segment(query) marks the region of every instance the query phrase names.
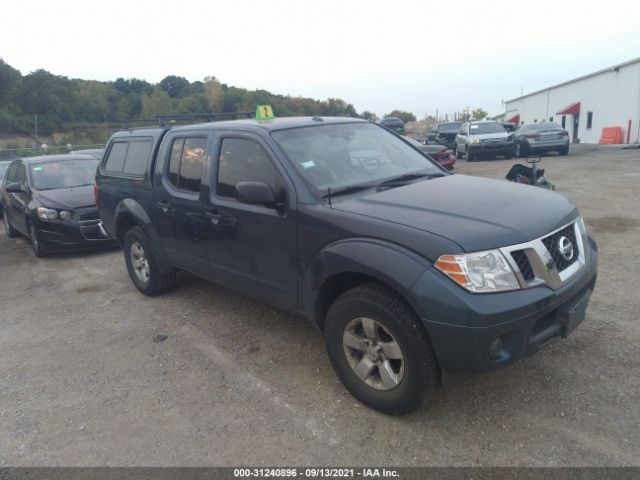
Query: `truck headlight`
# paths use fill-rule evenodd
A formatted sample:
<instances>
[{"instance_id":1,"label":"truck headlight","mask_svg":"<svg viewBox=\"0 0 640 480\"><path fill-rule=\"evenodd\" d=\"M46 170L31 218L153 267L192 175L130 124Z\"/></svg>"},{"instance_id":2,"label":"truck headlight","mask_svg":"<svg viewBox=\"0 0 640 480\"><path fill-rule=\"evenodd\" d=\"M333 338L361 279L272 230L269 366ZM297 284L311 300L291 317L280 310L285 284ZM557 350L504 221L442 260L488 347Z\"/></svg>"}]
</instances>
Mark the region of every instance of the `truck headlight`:
<instances>
[{"instance_id":1,"label":"truck headlight","mask_svg":"<svg viewBox=\"0 0 640 480\"><path fill-rule=\"evenodd\" d=\"M510 265L499 250L490 250L460 255L441 255L435 263L436 268L462 287L474 293L488 293L502 291L515 290L520 288L518 281Z\"/></svg>"},{"instance_id":2,"label":"truck headlight","mask_svg":"<svg viewBox=\"0 0 640 480\"><path fill-rule=\"evenodd\" d=\"M58 218L58 210L42 207L38 207L37 210L37 215L40 219L47 220L54 220Z\"/></svg>"},{"instance_id":3,"label":"truck headlight","mask_svg":"<svg viewBox=\"0 0 640 480\"><path fill-rule=\"evenodd\" d=\"M480 139L476 138L471 138L469 142L471 144L480 144Z\"/></svg>"}]
</instances>

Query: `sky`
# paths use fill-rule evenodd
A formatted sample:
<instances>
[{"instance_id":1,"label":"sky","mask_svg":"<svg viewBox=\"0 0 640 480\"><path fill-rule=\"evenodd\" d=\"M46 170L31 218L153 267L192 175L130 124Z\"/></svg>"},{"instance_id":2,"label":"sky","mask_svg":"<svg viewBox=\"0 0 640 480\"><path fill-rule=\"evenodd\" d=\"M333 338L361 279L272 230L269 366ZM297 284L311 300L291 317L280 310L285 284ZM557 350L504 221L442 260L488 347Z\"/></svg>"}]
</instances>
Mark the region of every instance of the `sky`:
<instances>
[{"instance_id":1,"label":"sky","mask_svg":"<svg viewBox=\"0 0 640 480\"><path fill-rule=\"evenodd\" d=\"M481 107L493 115L504 112L503 101L640 56L640 1L601 2L565 0L505 1L477 0L404 1L316 0L167 1L163 0L53 1L2 0L0 38L0 58L25 74L40 67L58 75L103 81L134 77L157 82L171 73L195 81L211 75L228 84L251 89L263 88L275 93L324 99L335 96L355 105L357 112L368 110L381 115L397 108L415 113L418 118Z\"/></svg>"}]
</instances>

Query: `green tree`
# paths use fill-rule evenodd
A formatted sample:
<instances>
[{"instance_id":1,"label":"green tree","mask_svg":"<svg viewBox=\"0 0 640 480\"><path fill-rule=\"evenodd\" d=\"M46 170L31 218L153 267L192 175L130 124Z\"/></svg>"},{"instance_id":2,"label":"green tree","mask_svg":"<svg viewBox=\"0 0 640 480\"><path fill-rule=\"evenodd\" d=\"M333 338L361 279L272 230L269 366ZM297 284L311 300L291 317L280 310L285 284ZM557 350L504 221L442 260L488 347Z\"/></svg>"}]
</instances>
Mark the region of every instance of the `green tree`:
<instances>
[{"instance_id":1,"label":"green tree","mask_svg":"<svg viewBox=\"0 0 640 480\"><path fill-rule=\"evenodd\" d=\"M215 77L211 76L209 77L205 77L203 85L203 92L208 104L208 110L212 112L221 112L224 106L224 91L220 82Z\"/></svg>"},{"instance_id":2,"label":"green tree","mask_svg":"<svg viewBox=\"0 0 640 480\"><path fill-rule=\"evenodd\" d=\"M155 115L175 113L172 101L167 92L160 87L158 85L153 91L151 95L144 95L142 98L142 116L149 117Z\"/></svg>"},{"instance_id":3,"label":"green tree","mask_svg":"<svg viewBox=\"0 0 640 480\"><path fill-rule=\"evenodd\" d=\"M161 80L159 85L161 89L168 93L169 97L174 98L178 98L182 97L186 93L189 86L189 82L186 78L174 75L170 75Z\"/></svg>"},{"instance_id":4,"label":"green tree","mask_svg":"<svg viewBox=\"0 0 640 480\"><path fill-rule=\"evenodd\" d=\"M488 115L488 112L481 108L477 108L473 110L471 114L471 118L474 120L481 120L485 119Z\"/></svg>"},{"instance_id":5,"label":"green tree","mask_svg":"<svg viewBox=\"0 0 640 480\"><path fill-rule=\"evenodd\" d=\"M19 86L21 79L21 73L6 63L0 58L0 108L8 106Z\"/></svg>"},{"instance_id":6,"label":"green tree","mask_svg":"<svg viewBox=\"0 0 640 480\"><path fill-rule=\"evenodd\" d=\"M390 117L397 117L401 119L404 123L416 121L416 118L414 114L410 112L398 110L394 110L388 114L385 115L385 118Z\"/></svg>"},{"instance_id":7,"label":"green tree","mask_svg":"<svg viewBox=\"0 0 640 480\"><path fill-rule=\"evenodd\" d=\"M372 112L368 111L364 111L359 115L363 118L370 121L374 121L378 120L378 118L376 114Z\"/></svg>"}]
</instances>

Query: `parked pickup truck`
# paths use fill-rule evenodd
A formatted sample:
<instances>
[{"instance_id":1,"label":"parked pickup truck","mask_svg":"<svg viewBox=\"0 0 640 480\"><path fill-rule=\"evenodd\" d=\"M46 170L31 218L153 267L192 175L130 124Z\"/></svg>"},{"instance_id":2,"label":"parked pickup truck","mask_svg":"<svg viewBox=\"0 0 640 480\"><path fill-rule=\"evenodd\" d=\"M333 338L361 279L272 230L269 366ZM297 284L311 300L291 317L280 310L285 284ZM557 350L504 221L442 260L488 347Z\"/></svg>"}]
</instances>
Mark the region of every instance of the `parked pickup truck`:
<instances>
[{"instance_id":1,"label":"parked pickup truck","mask_svg":"<svg viewBox=\"0 0 640 480\"><path fill-rule=\"evenodd\" d=\"M309 318L324 335L330 360L339 377L357 399L386 413L402 414L415 410L441 380L451 374L484 371L507 365L568 334L585 318L585 309L596 282L597 250L575 205L560 194L509 182L450 174L402 139L378 125L358 119L303 117L259 121L246 119L187 126L158 127L119 131L111 137L96 177L96 199L105 229L120 243L132 282L143 294L157 295L175 286L177 270L184 270Z\"/></svg>"}]
</instances>

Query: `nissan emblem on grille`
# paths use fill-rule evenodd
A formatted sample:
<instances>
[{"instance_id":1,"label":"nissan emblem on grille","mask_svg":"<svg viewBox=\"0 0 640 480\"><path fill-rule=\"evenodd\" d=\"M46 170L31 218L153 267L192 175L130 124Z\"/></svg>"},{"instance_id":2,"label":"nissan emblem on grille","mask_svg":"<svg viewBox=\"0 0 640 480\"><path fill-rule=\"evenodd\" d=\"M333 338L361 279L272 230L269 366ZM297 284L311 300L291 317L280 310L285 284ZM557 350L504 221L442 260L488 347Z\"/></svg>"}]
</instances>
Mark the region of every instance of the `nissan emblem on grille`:
<instances>
[{"instance_id":1,"label":"nissan emblem on grille","mask_svg":"<svg viewBox=\"0 0 640 480\"><path fill-rule=\"evenodd\" d=\"M573 244L568 237L562 236L558 241L558 250L560 254L564 260L569 261L573 258L574 252Z\"/></svg>"}]
</instances>

